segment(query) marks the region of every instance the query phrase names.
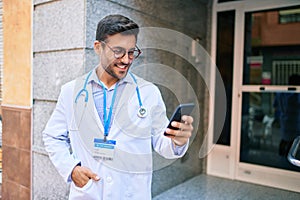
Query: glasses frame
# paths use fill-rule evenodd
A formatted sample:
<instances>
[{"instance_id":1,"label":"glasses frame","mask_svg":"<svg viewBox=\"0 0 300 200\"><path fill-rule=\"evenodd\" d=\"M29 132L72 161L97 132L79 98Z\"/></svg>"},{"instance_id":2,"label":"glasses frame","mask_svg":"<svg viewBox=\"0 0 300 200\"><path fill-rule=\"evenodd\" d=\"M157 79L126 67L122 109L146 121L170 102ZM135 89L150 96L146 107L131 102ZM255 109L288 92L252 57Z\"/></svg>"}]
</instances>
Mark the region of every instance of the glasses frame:
<instances>
[{"instance_id":1,"label":"glasses frame","mask_svg":"<svg viewBox=\"0 0 300 200\"><path fill-rule=\"evenodd\" d=\"M117 55L116 51L118 50L115 50L109 45L104 41L99 41L104 44L114 53L114 57L117 59L122 59L126 54L126 53L128 54L128 58L132 60L133 59L135 59L139 57L142 52L138 47L136 44L135 47L136 49L133 50L133 52L135 51L139 52L138 53L137 55L132 57L132 59L129 55L129 52L132 52L130 49L130 51L126 51L124 48L120 47L121 48L125 51L124 52L122 56L117 56L116 53Z\"/></svg>"}]
</instances>

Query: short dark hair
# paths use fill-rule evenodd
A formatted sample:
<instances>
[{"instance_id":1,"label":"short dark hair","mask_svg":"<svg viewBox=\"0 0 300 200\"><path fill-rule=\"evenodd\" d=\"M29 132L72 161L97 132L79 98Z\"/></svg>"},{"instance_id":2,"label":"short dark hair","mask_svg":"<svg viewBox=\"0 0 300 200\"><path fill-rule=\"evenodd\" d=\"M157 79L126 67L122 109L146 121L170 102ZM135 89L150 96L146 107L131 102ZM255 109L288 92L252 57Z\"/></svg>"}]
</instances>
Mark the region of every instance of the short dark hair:
<instances>
[{"instance_id":1,"label":"short dark hair","mask_svg":"<svg viewBox=\"0 0 300 200\"><path fill-rule=\"evenodd\" d=\"M109 35L110 36L119 33L126 35L134 35L137 40L137 36L139 32L139 26L133 21L125 16L116 14L117 15L109 15L100 20L97 26L96 36L96 40L101 41L105 41Z\"/></svg>"}]
</instances>

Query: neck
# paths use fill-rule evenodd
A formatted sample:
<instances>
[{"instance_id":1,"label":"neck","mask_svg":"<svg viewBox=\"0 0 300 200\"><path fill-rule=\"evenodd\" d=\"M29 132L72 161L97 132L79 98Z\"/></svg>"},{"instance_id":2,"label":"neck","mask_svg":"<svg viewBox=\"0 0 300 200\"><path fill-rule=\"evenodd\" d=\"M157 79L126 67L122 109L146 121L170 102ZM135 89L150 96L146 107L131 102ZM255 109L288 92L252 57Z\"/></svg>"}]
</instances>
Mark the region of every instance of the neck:
<instances>
[{"instance_id":1,"label":"neck","mask_svg":"<svg viewBox=\"0 0 300 200\"><path fill-rule=\"evenodd\" d=\"M103 69L104 68L98 67L96 70L96 72L98 79L104 83L106 87L110 88L113 85L119 80L117 79L116 78L112 76Z\"/></svg>"}]
</instances>

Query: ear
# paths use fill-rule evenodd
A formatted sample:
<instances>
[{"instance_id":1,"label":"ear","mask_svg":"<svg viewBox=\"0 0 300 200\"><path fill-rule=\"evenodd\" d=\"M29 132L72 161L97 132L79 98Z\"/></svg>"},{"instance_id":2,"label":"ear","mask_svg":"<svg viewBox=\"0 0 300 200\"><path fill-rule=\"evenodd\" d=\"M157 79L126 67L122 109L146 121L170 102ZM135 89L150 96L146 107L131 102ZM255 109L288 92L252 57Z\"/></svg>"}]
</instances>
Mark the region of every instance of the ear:
<instances>
[{"instance_id":1,"label":"ear","mask_svg":"<svg viewBox=\"0 0 300 200\"><path fill-rule=\"evenodd\" d=\"M94 43L94 50L99 56L102 50L101 45L101 41L100 43L97 39Z\"/></svg>"}]
</instances>

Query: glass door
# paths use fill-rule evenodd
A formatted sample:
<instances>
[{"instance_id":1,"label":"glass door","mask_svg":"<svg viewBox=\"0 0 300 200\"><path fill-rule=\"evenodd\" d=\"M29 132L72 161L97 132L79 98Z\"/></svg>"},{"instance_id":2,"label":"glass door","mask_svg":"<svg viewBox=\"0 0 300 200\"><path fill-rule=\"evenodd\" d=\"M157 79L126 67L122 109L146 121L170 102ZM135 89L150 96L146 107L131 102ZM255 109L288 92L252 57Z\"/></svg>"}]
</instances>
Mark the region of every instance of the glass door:
<instances>
[{"instance_id":1,"label":"glass door","mask_svg":"<svg viewBox=\"0 0 300 200\"><path fill-rule=\"evenodd\" d=\"M293 165L287 160L287 154L294 138L300 135L300 9L300 2L292 0L280 1L282 0L268 1L251 0L253 1L227 1L223 3L215 1L214 7L212 35L212 56L216 63L224 81L227 97L227 106L228 110L224 127L220 138L213 137L214 148L208 156L207 163L207 173L213 175L255 183L300 192L300 168ZM215 88L216 94L219 89Z\"/></svg>"},{"instance_id":2,"label":"glass door","mask_svg":"<svg viewBox=\"0 0 300 200\"><path fill-rule=\"evenodd\" d=\"M272 168L276 170L281 170L280 174L282 175L286 173L300 172L300 168L293 165L287 160L287 155L295 138L300 135L300 32L300 6L290 7L259 11L245 13L244 57L242 92L242 100L239 163L251 164L263 167ZM296 189L300 191L299 183ZM295 176L299 176L299 173L295 173ZM245 170L244 173L252 172Z\"/></svg>"}]
</instances>

